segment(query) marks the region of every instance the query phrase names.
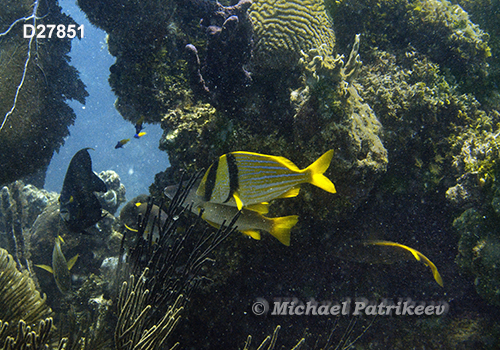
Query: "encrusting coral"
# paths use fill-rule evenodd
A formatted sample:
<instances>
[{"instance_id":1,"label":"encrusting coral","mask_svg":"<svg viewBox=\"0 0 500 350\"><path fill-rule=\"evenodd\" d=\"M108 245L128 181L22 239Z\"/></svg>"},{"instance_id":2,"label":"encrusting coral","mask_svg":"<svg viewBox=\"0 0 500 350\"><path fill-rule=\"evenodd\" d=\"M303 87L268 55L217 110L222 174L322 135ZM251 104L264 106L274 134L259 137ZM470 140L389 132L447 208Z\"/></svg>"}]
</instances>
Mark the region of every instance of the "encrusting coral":
<instances>
[{"instance_id":1,"label":"encrusting coral","mask_svg":"<svg viewBox=\"0 0 500 350\"><path fill-rule=\"evenodd\" d=\"M356 79L362 65L359 55L360 36L357 35L348 59L338 55L334 57L329 54L324 45L303 53L299 63L303 67L302 87L291 92L290 99L296 110L293 121L295 143L302 146L302 149L321 148L330 143L334 149L338 149L334 155L332 175L340 185L340 191L355 209L374 185L376 179L385 172L388 162L388 153L381 140L382 126L372 108L360 95L356 86ZM319 134L316 130L323 130Z\"/></svg>"},{"instance_id":2,"label":"encrusting coral","mask_svg":"<svg viewBox=\"0 0 500 350\"><path fill-rule=\"evenodd\" d=\"M103 209L114 215L119 206L127 200L125 199L126 191L125 186L121 182L119 175L114 171L109 170L99 173L99 177L103 180L107 187L107 192L97 195Z\"/></svg>"}]
</instances>

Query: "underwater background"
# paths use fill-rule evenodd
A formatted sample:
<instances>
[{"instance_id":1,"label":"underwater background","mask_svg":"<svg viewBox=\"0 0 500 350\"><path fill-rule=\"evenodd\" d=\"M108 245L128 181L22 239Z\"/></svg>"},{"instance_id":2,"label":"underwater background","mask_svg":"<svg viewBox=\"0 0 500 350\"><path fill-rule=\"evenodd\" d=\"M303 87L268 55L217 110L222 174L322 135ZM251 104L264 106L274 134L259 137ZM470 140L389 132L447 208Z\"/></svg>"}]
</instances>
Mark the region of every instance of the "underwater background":
<instances>
[{"instance_id":1,"label":"underwater background","mask_svg":"<svg viewBox=\"0 0 500 350\"><path fill-rule=\"evenodd\" d=\"M0 186L0 349L258 349L330 349L500 349L500 257L500 191L498 185L500 146L499 45L500 5L496 0L252 0L228 1L196 0L20 1L0 0ZM265 208L246 208L230 225L236 210L227 203L215 207L207 197L201 205L205 213L186 207L206 170L222 163L221 156L238 150L273 156L276 163L306 168L331 149L334 156L323 174L335 184L336 194L305 183L299 191L273 198ZM273 222L298 216L285 231L291 239L279 239ZM58 24L51 37L26 36L27 23L40 30ZM69 39L69 27L83 29L83 38ZM229 172L227 183L244 176L242 168L236 174ZM165 191L183 180L174 197ZM225 181L218 172L213 181L222 186ZM373 306L355 313L357 305ZM431 307L416 315L417 306ZM256 230L243 230L243 222Z\"/></svg>"}]
</instances>

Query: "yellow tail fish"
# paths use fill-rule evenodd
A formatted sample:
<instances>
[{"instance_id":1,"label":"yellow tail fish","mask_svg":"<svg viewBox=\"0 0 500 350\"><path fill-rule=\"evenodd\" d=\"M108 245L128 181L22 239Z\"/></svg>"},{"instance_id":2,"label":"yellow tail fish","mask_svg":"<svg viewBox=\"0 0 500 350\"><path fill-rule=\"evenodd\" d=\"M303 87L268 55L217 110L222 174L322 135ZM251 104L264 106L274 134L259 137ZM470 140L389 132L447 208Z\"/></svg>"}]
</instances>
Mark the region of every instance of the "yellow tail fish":
<instances>
[{"instance_id":1,"label":"yellow tail fish","mask_svg":"<svg viewBox=\"0 0 500 350\"><path fill-rule=\"evenodd\" d=\"M330 193L337 193L334 184L322 174L329 168L333 155L333 150L329 150L307 168L301 170L291 161L283 157L241 151L228 153L220 157L216 162L211 165L205 174L197 190L196 194L205 201L235 206L239 209L248 206L269 201L273 199L295 197L299 192L298 186L303 183L310 183Z\"/></svg>"},{"instance_id":2,"label":"yellow tail fish","mask_svg":"<svg viewBox=\"0 0 500 350\"><path fill-rule=\"evenodd\" d=\"M434 278L437 283L442 287L444 286L443 281L436 267L428 258L418 251L410 247L395 242L387 241L368 241L363 244L367 245L388 246L402 249L410 252L417 261L421 261L430 268Z\"/></svg>"},{"instance_id":3,"label":"yellow tail fish","mask_svg":"<svg viewBox=\"0 0 500 350\"><path fill-rule=\"evenodd\" d=\"M264 216L268 211L268 203L260 203L243 209L240 216L235 224L237 230L257 240L261 239L260 231L264 231L268 232L286 246L290 246L290 231L298 221L298 216L294 215L272 218ZM190 208L193 213L198 214L203 210L202 219L206 221L211 225L218 228L224 223L228 223L238 212L237 207L203 201L196 195L194 188L188 194L182 206ZM178 185L167 187L164 191L165 195L171 199L177 191Z\"/></svg>"}]
</instances>

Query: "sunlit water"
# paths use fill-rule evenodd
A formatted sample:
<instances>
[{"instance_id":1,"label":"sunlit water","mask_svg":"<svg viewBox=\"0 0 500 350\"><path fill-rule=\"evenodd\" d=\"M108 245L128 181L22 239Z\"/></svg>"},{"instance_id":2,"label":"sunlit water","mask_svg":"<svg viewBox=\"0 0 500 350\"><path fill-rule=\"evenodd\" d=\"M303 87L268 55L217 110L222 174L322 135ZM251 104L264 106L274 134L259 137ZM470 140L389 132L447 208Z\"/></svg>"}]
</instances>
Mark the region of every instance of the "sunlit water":
<instances>
[{"instance_id":1,"label":"sunlit water","mask_svg":"<svg viewBox=\"0 0 500 350\"><path fill-rule=\"evenodd\" d=\"M68 101L69 106L73 108L77 116L75 124L69 128L70 136L66 138L64 146L54 155L47 172L46 178L45 189L52 191L60 192L65 173L72 157L80 148L91 147L96 151L90 151L93 163L93 170L98 173L105 170L113 170L117 172L126 188L128 201L140 193L148 193L148 188L153 181L155 174L166 169L169 165L167 153L159 151L158 146L162 131L159 125L146 124L144 130L148 133L140 139L132 138L135 132L134 125L124 120L116 110L114 104L116 98L108 84L109 68L114 62L114 58L109 54L106 44L106 36L105 32L91 25L83 13L76 5L74 1L64 0L59 2L64 12L69 15L78 23L84 25L84 37L80 40L74 39L72 43L71 64L77 68L89 94L85 106L76 101ZM130 138L130 142L120 149L114 148L118 140Z\"/></svg>"}]
</instances>

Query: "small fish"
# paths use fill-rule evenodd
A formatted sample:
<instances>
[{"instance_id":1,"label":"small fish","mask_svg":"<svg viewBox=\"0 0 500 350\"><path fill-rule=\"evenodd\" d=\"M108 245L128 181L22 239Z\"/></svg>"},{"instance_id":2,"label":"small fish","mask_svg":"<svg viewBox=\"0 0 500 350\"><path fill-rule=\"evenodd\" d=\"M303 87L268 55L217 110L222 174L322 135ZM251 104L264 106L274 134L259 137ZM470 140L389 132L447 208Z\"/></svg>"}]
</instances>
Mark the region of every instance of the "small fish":
<instances>
[{"instance_id":1,"label":"small fish","mask_svg":"<svg viewBox=\"0 0 500 350\"><path fill-rule=\"evenodd\" d=\"M259 230L268 232L286 246L290 246L290 232L293 227L298 221L298 216L294 215L283 217L271 218L263 216L268 212L268 203L260 203L242 209L241 214L235 224L237 230L257 240L261 238ZM189 191L183 206L190 207L193 213L198 214L203 210L202 218L214 227L219 228L224 222L228 223L238 213L238 209L234 206L227 205L203 201L196 195L196 186ZM172 199L179 186L175 185L167 187L164 191L166 196Z\"/></svg>"},{"instance_id":2,"label":"small fish","mask_svg":"<svg viewBox=\"0 0 500 350\"><path fill-rule=\"evenodd\" d=\"M146 135L146 132L138 132L140 133L136 133L134 136L134 138L137 138L138 139L143 136Z\"/></svg>"},{"instance_id":3,"label":"small fish","mask_svg":"<svg viewBox=\"0 0 500 350\"><path fill-rule=\"evenodd\" d=\"M205 201L210 202L235 206L239 209L243 207L268 201L279 198L288 198L297 196L299 192L299 185L303 183L310 183L331 193L336 193L334 184L323 174L330 165L333 155L333 150L329 150L307 168L301 170L289 160L283 157L247 152L233 152L223 155L214 163L207 170L197 190L197 195Z\"/></svg>"},{"instance_id":4,"label":"small fish","mask_svg":"<svg viewBox=\"0 0 500 350\"><path fill-rule=\"evenodd\" d=\"M119 141L118 142L115 147L115 149L122 148L123 148L124 145L130 141L130 139L123 139Z\"/></svg>"},{"instance_id":5,"label":"small fish","mask_svg":"<svg viewBox=\"0 0 500 350\"><path fill-rule=\"evenodd\" d=\"M92 171L92 163L87 147L77 152L73 157L68 167L59 199L60 211L60 216L72 232L81 232L99 221L103 216L101 210L101 206L94 192L107 192L106 184Z\"/></svg>"},{"instance_id":6,"label":"small fish","mask_svg":"<svg viewBox=\"0 0 500 350\"><path fill-rule=\"evenodd\" d=\"M374 264L391 264L398 261L406 261L414 258L418 261L422 261L425 265L429 266L436 282L443 288L443 281L436 267L428 258L418 251L412 248L396 242L377 240L369 240L367 241L344 242L333 254L342 259L358 262Z\"/></svg>"},{"instance_id":7,"label":"small fish","mask_svg":"<svg viewBox=\"0 0 500 350\"><path fill-rule=\"evenodd\" d=\"M418 251L410 247L395 242L387 241L366 241L363 245L370 245L391 247L397 250L402 250L411 253L414 258L418 261L422 261L424 264L430 268L434 278L437 283L442 287L444 286L442 278L439 273L436 266L431 262L428 258Z\"/></svg>"},{"instance_id":8,"label":"small fish","mask_svg":"<svg viewBox=\"0 0 500 350\"><path fill-rule=\"evenodd\" d=\"M145 118L144 116L141 116L138 121L137 121L135 125L136 135L139 135L143 129L143 125Z\"/></svg>"},{"instance_id":9,"label":"small fish","mask_svg":"<svg viewBox=\"0 0 500 350\"><path fill-rule=\"evenodd\" d=\"M137 218L139 214L143 217L146 215L147 205L148 207L149 196L145 195L139 195L126 204L120 212L120 219L128 230L135 232L138 230L137 223ZM157 206L153 204L147 222L148 224L144 231L145 235L152 231L153 219L156 217L160 225L162 227L168 217L166 213ZM156 222L153 231L153 239L159 238L158 229L158 222Z\"/></svg>"},{"instance_id":10,"label":"small fish","mask_svg":"<svg viewBox=\"0 0 500 350\"><path fill-rule=\"evenodd\" d=\"M53 274L56 284L59 290L64 294L65 294L71 290L71 278L70 271L76 262L79 256L78 254L68 261L66 259L62 251L61 246L61 242L65 243L60 235L56 239L53 251L52 258L52 266L42 265L34 265L45 270Z\"/></svg>"}]
</instances>

